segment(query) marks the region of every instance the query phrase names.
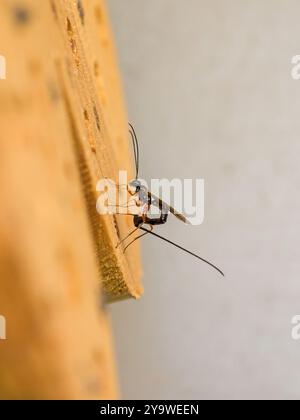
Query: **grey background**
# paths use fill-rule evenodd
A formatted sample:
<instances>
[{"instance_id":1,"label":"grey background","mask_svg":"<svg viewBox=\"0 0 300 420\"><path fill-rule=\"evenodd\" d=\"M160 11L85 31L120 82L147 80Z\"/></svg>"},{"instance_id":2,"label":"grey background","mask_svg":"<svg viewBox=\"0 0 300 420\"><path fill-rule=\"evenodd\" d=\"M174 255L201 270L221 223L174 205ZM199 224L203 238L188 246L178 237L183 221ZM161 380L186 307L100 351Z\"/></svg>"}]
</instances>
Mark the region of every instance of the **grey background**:
<instances>
[{"instance_id":1,"label":"grey background","mask_svg":"<svg viewBox=\"0 0 300 420\"><path fill-rule=\"evenodd\" d=\"M291 339L291 318L300 312L299 158L300 154L300 83L291 79L291 57L300 53L299 0L150 0L109 0L108 4L117 43L130 119L136 126L142 149L141 176L147 179L161 177L204 178L206 183L205 223L199 227L187 227L174 220L160 229L161 233L213 260L227 273L225 280L207 266L153 238L146 238L143 244L145 296L139 301L127 301L111 306L123 397L128 399L211 398L298 398L300 394L300 343Z\"/></svg>"}]
</instances>

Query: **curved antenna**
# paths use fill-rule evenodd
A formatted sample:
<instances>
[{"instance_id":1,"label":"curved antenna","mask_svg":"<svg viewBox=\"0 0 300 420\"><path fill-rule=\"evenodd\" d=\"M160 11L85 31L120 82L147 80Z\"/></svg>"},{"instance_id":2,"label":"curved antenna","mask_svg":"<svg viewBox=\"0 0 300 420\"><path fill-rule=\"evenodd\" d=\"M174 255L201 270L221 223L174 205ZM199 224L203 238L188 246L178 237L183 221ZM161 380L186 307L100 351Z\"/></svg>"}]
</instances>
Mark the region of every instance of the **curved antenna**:
<instances>
[{"instance_id":1,"label":"curved antenna","mask_svg":"<svg viewBox=\"0 0 300 420\"><path fill-rule=\"evenodd\" d=\"M136 133L134 127L129 123L130 130L129 130L132 140L134 152L135 161L136 169L136 179L138 179L139 173L139 162L140 160L139 145Z\"/></svg>"},{"instance_id":2,"label":"curved antenna","mask_svg":"<svg viewBox=\"0 0 300 420\"><path fill-rule=\"evenodd\" d=\"M223 276L225 277L224 273L216 266L210 262L199 256L193 253L177 244L155 233L145 228L141 227L140 226L140 230L147 232L152 235L172 245L189 254L193 256L198 259L207 264L216 270Z\"/></svg>"},{"instance_id":3,"label":"curved antenna","mask_svg":"<svg viewBox=\"0 0 300 420\"><path fill-rule=\"evenodd\" d=\"M136 145L134 136L131 130L129 131L132 139L134 155L136 171L136 175L135 179L138 179L138 161Z\"/></svg>"}]
</instances>

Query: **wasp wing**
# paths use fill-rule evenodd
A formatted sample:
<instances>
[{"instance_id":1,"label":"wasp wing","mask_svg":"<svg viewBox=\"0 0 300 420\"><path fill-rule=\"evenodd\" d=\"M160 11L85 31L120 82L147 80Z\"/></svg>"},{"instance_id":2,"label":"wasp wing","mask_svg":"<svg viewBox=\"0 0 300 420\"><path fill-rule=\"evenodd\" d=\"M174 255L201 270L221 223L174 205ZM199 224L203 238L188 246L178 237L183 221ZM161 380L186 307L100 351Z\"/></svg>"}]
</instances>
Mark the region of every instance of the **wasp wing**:
<instances>
[{"instance_id":1,"label":"wasp wing","mask_svg":"<svg viewBox=\"0 0 300 420\"><path fill-rule=\"evenodd\" d=\"M163 200L157 197L153 194L150 192L148 192L148 195L151 200L151 205L153 205L157 207L163 211L168 211L172 213L177 219L186 224L191 224L187 217L180 213L171 206L163 201Z\"/></svg>"}]
</instances>

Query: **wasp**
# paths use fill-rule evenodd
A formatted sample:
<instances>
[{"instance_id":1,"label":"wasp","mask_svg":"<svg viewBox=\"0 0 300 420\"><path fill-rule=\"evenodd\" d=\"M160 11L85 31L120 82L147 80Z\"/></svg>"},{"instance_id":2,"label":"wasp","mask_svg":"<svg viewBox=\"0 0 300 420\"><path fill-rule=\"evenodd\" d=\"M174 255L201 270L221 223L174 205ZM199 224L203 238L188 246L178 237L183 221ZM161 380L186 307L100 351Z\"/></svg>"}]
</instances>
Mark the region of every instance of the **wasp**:
<instances>
[{"instance_id":1,"label":"wasp","mask_svg":"<svg viewBox=\"0 0 300 420\"><path fill-rule=\"evenodd\" d=\"M129 194L134 198L139 210L139 214L126 213L133 216L134 229L123 239L116 245L118 247L139 231L143 232L134 239L124 248L124 252L135 242L147 235L151 235L166 242L171 245L196 258L209 265L216 270L224 277L224 274L219 268L207 260L181 246L158 234L153 231L155 226L163 225L167 223L170 213L176 217L180 221L186 224L190 224L188 218L184 215L178 212L171 206L153 194L144 186L139 178L140 156L139 144L135 130L133 126L129 123L129 132L132 140L135 164L135 178L126 187ZM159 211L159 217L151 217L150 211L152 206L156 207Z\"/></svg>"}]
</instances>

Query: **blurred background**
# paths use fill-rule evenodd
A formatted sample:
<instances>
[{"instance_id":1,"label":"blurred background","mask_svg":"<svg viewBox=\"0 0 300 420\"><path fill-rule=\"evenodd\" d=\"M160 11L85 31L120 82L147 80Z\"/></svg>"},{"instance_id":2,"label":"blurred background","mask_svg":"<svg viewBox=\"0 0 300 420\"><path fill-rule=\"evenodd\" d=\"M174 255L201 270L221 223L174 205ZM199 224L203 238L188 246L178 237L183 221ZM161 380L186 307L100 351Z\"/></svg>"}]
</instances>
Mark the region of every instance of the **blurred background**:
<instances>
[{"instance_id":1,"label":"blurred background","mask_svg":"<svg viewBox=\"0 0 300 420\"><path fill-rule=\"evenodd\" d=\"M299 0L252 1L230 0L188 0L184 2L169 0L108 0L120 61L130 119L136 125L141 147L141 178L204 178L206 183L205 222L199 227L186 227L173 219L158 232L211 260L226 272L225 280L207 266L154 238L146 238L143 244L145 294L140 301L125 301L110 307L112 313L123 397L128 399L259 398L298 398L300 386L298 367L300 359L300 343L291 339L291 318L300 312L299 290L300 248L299 222L300 82L291 78L291 57L300 53Z\"/></svg>"}]
</instances>

